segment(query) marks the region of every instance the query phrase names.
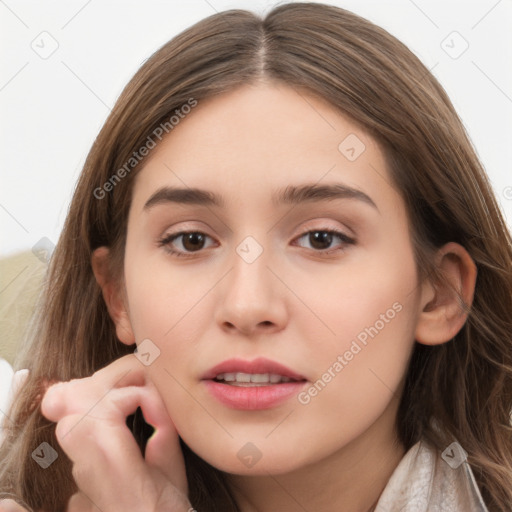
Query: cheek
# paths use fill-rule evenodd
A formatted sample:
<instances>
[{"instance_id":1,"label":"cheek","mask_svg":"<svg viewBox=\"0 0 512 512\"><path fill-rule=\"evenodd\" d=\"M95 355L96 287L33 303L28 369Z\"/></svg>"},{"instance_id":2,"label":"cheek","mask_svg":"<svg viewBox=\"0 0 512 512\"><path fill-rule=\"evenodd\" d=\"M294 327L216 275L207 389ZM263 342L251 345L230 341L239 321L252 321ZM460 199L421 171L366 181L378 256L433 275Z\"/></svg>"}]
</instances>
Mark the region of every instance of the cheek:
<instances>
[{"instance_id":1,"label":"cheek","mask_svg":"<svg viewBox=\"0 0 512 512\"><path fill-rule=\"evenodd\" d=\"M147 368L148 377L154 382L167 404L169 412L174 411L179 418L190 408L190 396L185 390L190 388L196 378L199 358L200 344L208 325L212 323L212 314L211 303L208 299L209 292L218 280L211 272L198 272L205 278L197 279L197 272L186 271L182 268L174 268L163 258L156 262L139 264L135 258L126 262L126 286L129 299L130 319L137 344L149 338L154 346L153 352L157 355L154 360Z\"/></svg>"},{"instance_id":2,"label":"cheek","mask_svg":"<svg viewBox=\"0 0 512 512\"><path fill-rule=\"evenodd\" d=\"M319 318L304 322L302 330L310 341L306 357L316 371L313 384L299 397L299 402L310 407L313 415L329 409L332 419L341 419L349 410L355 424L363 425L380 414L394 396L398 396L400 384L405 374L413 347L418 305L416 266L410 248L404 246L405 257L399 260L390 250L389 257L384 250L378 259L367 260L363 258L334 274L316 277L315 284L323 292L315 295L310 293L308 305L312 311L319 311ZM312 279L300 281L302 289L297 292L304 297L312 285ZM315 338L313 325L320 325L324 323L323 336Z\"/></svg>"},{"instance_id":3,"label":"cheek","mask_svg":"<svg viewBox=\"0 0 512 512\"><path fill-rule=\"evenodd\" d=\"M193 333L199 326L201 319L211 318L206 313L204 307L206 303L205 299L215 282L215 278L211 272L173 267L164 257L155 258L151 263L140 258L141 263L135 258L126 262L126 286L129 299L130 317L137 341L149 337L163 349L177 339L185 341L194 339Z\"/></svg>"},{"instance_id":4,"label":"cheek","mask_svg":"<svg viewBox=\"0 0 512 512\"><path fill-rule=\"evenodd\" d=\"M155 347L154 352L157 356L146 369L149 378L159 391L179 433L193 431L193 424L188 424L188 418L204 417L204 410L198 406L190 391L195 383L200 343L208 323L211 323L212 313L207 296L209 291L216 282L212 273L202 272L203 278L199 279L190 272L178 267L174 269L164 261L139 265L134 258L132 267L126 269L126 284L130 308L130 319L137 343L149 338ZM127 259L127 267L132 263ZM141 272L140 268L149 269Z\"/></svg>"},{"instance_id":5,"label":"cheek","mask_svg":"<svg viewBox=\"0 0 512 512\"><path fill-rule=\"evenodd\" d=\"M312 416L328 410L330 419L336 421L343 420L349 413L353 427L364 427L379 416L393 398L399 398L400 385L405 374L414 343L415 308L409 303L397 301L391 304L384 302L384 308L376 307L348 315L345 322L337 321L338 333L335 343L331 342L327 348L316 350L309 355L311 359L315 358L318 371L313 381L298 397L298 402L309 408Z\"/></svg>"},{"instance_id":6,"label":"cheek","mask_svg":"<svg viewBox=\"0 0 512 512\"><path fill-rule=\"evenodd\" d=\"M391 251L380 251L378 255L359 253L336 267L326 268L318 267L317 272L304 272L299 270L294 277L294 292L303 300L302 312L297 308L293 321L301 321L301 330L309 334L304 337L309 340L313 360L326 364L332 357L351 349L353 341L357 341L365 353L368 348L384 352L411 344L416 318L417 283L416 266L409 247L404 247L402 252L397 248L395 253ZM352 352L358 352L356 346ZM396 254L403 254L399 259ZM321 344L319 338L321 332Z\"/></svg>"}]
</instances>

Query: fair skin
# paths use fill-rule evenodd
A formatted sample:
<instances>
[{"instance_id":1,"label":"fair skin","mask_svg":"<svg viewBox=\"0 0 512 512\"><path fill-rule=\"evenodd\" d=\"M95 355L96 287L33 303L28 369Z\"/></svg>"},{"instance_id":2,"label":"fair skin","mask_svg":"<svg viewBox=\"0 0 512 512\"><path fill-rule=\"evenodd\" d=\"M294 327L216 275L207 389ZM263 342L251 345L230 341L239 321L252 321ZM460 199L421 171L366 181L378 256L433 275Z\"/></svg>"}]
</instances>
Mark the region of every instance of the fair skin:
<instances>
[{"instance_id":1,"label":"fair skin","mask_svg":"<svg viewBox=\"0 0 512 512\"><path fill-rule=\"evenodd\" d=\"M415 340L431 345L449 342L467 320L451 287L419 282L404 202L392 183L381 148L369 135L321 99L282 85L258 83L203 102L156 148L136 178L130 211L122 283L108 274L108 248L97 249L91 262L121 342L130 345L149 339L161 353L148 367L128 355L89 378L53 386L44 398L42 412L56 423L59 442L74 463L74 476L81 491L69 509L74 512L92 510L91 501L107 510L161 510L187 511L185 500L168 507L171 499L182 500L174 491L188 492L177 434L201 457L217 469L230 473L229 482L242 512L298 511L307 510L365 512L372 509L405 451L397 439L395 421L404 377ZM330 381L305 404L295 396L265 410L238 410L221 403L209 393L202 377L212 366L234 357L250 361L261 356L279 362L304 378L300 391L307 392L331 368ZM436 262L467 303L471 304L477 270L465 249L451 242L438 251ZM336 184L357 189L370 200L357 196L275 204L271 198L287 186ZM161 187L200 188L222 197L223 205L182 203L161 200L145 208L145 204ZM140 404L149 423L158 428L143 459L122 422ZM336 372L332 365L353 346L353 341L372 325L378 332ZM337 147L351 133L365 144L365 150L352 162ZM235 250L250 235L264 251L250 264ZM249 442L262 457L250 468L237 453ZM178 238L163 247L157 241L178 232L202 232L203 239ZM317 239L308 232L340 231L343 235ZM185 258L170 254L166 247L185 253ZM140 503L142 488L148 496Z\"/></svg>"}]
</instances>

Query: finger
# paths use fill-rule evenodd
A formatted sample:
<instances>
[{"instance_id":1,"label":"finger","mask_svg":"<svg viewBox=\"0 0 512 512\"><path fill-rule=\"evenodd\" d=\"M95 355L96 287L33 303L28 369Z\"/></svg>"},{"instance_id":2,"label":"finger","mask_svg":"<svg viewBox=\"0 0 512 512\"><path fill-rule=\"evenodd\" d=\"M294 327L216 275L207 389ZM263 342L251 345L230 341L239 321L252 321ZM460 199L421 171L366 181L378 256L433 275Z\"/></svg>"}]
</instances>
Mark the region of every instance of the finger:
<instances>
[{"instance_id":1,"label":"finger","mask_svg":"<svg viewBox=\"0 0 512 512\"><path fill-rule=\"evenodd\" d=\"M91 499L84 494L80 492L72 495L68 502L66 512L100 512L100 509L93 503Z\"/></svg>"},{"instance_id":2,"label":"finger","mask_svg":"<svg viewBox=\"0 0 512 512\"><path fill-rule=\"evenodd\" d=\"M125 416L135 410L139 405L148 401L145 396L149 391L144 387L133 387L112 390L106 403L87 414L68 415L57 422L56 436L59 443L73 463L73 477L80 490L95 501L97 506L103 510L117 509L124 510L133 510L136 505L130 497L135 495L139 499L151 497L148 492L156 499L155 487L152 483L149 469L131 432L126 425ZM108 489L108 492L97 493L101 489Z\"/></svg>"},{"instance_id":3,"label":"finger","mask_svg":"<svg viewBox=\"0 0 512 512\"><path fill-rule=\"evenodd\" d=\"M145 375L145 367L132 352L115 360L103 368L95 372L93 375L94 380L106 388L119 387L123 387L129 385L142 385L146 382Z\"/></svg>"},{"instance_id":4,"label":"finger","mask_svg":"<svg viewBox=\"0 0 512 512\"><path fill-rule=\"evenodd\" d=\"M145 459L148 465L161 471L172 484L186 495L188 494L188 490L184 459L179 440L179 435L166 409L165 404L154 386L148 384L148 392L143 395L143 399L140 406L142 410L146 422L156 429L146 446L145 455Z\"/></svg>"},{"instance_id":5,"label":"finger","mask_svg":"<svg viewBox=\"0 0 512 512\"><path fill-rule=\"evenodd\" d=\"M178 495L176 488L183 493L186 501L187 487L186 472L178 435L159 393L151 382L146 382L144 370L137 358L132 355L120 359L90 377L52 386L44 399L42 409L46 416L57 422L56 435L59 443L73 463L73 476L81 492L86 496L92 496L99 508L108 510L110 506L128 510L135 504L129 496L141 496L145 494L147 498L158 499L159 493L157 489L165 486L173 500ZM148 444L145 461L132 434L126 425L126 417L134 412L140 406L147 421L155 427L155 433ZM76 508L89 506L82 496L77 496L71 504ZM97 493L101 489L109 489L110 493ZM111 501L115 497L120 497L122 503ZM157 480L153 481L153 476L159 476Z\"/></svg>"},{"instance_id":6,"label":"finger","mask_svg":"<svg viewBox=\"0 0 512 512\"><path fill-rule=\"evenodd\" d=\"M110 390L129 385L138 386L145 384L145 375L143 366L134 355L132 354L120 358L91 376L86 378L72 380L68 382L61 382L48 387L41 404L41 413L51 421L57 421L67 414L74 414L92 407L107 394Z\"/></svg>"},{"instance_id":7,"label":"finger","mask_svg":"<svg viewBox=\"0 0 512 512\"><path fill-rule=\"evenodd\" d=\"M14 500L8 499L2 499L4 500L0 500L0 512L28 512L28 510L20 505L16 502Z\"/></svg>"},{"instance_id":8,"label":"finger","mask_svg":"<svg viewBox=\"0 0 512 512\"><path fill-rule=\"evenodd\" d=\"M145 400L145 396L149 391L144 387L128 387L120 389L114 389L91 409L82 412L66 415L58 421L55 432L58 442L73 462L78 461L89 455L88 449L94 450L96 445L102 450L115 451L115 447L123 448L123 443L128 443L120 453L120 455L132 456L134 454L140 455L140 451L131 432L126 425L126 417L134 412ZM108 439L112 435L115 439Z\"/></svg>"},{"instance_id":9,"label":"finger","mask_svg":"<svg viewBox=\"0 0 512 512\"><path fill-rule=\"evenodd\" d=\"M94 505L101 510L135 510L139 505L139 510L144 510L143 504L138 501L145 497L145 488L150 483L148 470L136 443L128 428L110 427L99 428L97 420L86 417L82 419L70 416L58 422L56 432L60 444L73 463L72 476L79 490L87 497L94 501ZM77 496L71 505L80 511L97 510L81 496ZM69 434L62 440L61 426ZM73 428L69 429L70 423Z\"/></svg>"}]
</instances>

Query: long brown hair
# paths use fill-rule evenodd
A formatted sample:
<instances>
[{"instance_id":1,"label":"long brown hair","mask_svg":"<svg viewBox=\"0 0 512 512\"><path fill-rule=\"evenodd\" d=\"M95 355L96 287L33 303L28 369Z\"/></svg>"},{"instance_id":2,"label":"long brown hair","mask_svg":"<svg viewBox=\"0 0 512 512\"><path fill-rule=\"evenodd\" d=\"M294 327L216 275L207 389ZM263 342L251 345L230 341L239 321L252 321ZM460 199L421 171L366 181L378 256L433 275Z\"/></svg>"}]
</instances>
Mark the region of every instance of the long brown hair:
<instances>
[{"instance_id":1,"label":"long brown hair","mask_svg":"<svg viewBox=\"0 0 512 512\"><path fill-rule=\"evenodd\" d=\"M451 342L432 347L415 344L397 420L400 439L407 449L423 438L442 450L456 438L467 452L477 481L490 512L509 512L512 501L512 438L510 420L512 405L512 242L486 176L456 112L442 87L410 50L384 30L343 9L315 3L289 3L274 8L263 19L248 11L232 10L213 15L178 35L146 61L124 90L91 149L78 182L62 234L51 261L30 342L18 366L30 369L30 377L9 414L7 438L0 451L0 490L17 495L35 509L52 512L65 510L66 501L75 490L68 459L55 442L54 426L41 416L38 405L43 380L85 377L132 350L119 342L91 268L91 251L103 245L111 247L113 273L122 266L133 179L145 162L134 167L100 199L92 192L102 186L146 143L148 135L192 98L198 102L259 80L274 80L319 96L360 125L378 140L386 154L393 181L401 193L408 209L416 258L422 279L440 279L434 272L432 251L451 240L463 245L477 264L478 274L474 302L464 327ZM184 446L192 505L201 512L238 510L221 473ZM59 459L44 471L31 459L31 452L44 440L58 450ZM142 436L141 445L147 433L135 419L132 426Z\"/></svg>"}]
</instances>

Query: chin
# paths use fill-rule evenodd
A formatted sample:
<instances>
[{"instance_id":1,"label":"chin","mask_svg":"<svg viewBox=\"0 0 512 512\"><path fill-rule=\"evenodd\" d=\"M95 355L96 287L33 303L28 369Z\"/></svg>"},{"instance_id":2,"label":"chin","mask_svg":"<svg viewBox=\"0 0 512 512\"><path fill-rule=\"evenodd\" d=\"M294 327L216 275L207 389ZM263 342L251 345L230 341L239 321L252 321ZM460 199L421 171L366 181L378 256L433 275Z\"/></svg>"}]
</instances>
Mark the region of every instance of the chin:
<instances>
[{"instance_id":1,"label":"chin","mask_svg":"<svg viewBox=\"0 0 512 512\"><path fill-rule=\"evenodd\" d=\"M196 453L212 466L219 470L229 474L237 475L268 476L269 473L274 475L290 473L308 464L308 462L304 457L304 453L301 454L301 458L297 458L298 452L297 447L286 450L278 450L278 446L270 446L267 440L267 445L261 449L257 447L257 443L244 443L240 448L239 446L222 449L215 453Z\"/></svg>"}]
</instances>

